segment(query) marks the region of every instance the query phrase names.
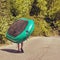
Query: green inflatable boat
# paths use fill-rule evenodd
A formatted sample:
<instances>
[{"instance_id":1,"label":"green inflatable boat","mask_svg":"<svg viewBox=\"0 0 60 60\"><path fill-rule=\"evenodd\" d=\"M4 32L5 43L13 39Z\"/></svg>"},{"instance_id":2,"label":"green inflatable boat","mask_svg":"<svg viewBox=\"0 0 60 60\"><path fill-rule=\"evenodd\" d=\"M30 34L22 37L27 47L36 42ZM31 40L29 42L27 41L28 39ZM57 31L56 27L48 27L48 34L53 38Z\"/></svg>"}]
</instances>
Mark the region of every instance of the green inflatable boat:
<instances>
[{"instance_id":1,"label":"green inflatable boat","mask_svg":"<svg viewBox=\"0 0 60 60\"><path fill-rule=\"evenodd\" d=\"M24 41L30 36L34 29L34 21L31 19L24 18L20 18L20 19L16 21L12 24L11 25L6 33L6 37L11 41L15 43L20 43Z\"/></svg>"}]
</instances>

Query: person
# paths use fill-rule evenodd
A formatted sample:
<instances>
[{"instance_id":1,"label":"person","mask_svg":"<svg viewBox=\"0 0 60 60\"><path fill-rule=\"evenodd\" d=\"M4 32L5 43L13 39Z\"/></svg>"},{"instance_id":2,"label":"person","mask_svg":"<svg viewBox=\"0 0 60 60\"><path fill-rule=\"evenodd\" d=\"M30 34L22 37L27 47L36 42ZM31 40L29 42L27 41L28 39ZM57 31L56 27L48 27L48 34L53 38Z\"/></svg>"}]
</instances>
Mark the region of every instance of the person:
<instances>
[{"instance_id":1,"label":"person","mask_svg":"<svg viewBox=\"0 0 60 60\"><path fill-rule=\"evenodd\" d=\"M18 44L18 52L20 52L24 53L23 46L23 42L19 43Z\"/></svg>"},{"instance_id":2,"label":"person","mask_svg":"<svg viewBox=\"0 0 60 60\"><path fill-rule=\"evenodd\" d=\"M18 42L18 52L20 52L24 53L23 46L23 41L19 44ZM26 33L28 35L29 33L27 30ZM28 36L26 38L27 41Z\"/></svg>"}]
</instances>

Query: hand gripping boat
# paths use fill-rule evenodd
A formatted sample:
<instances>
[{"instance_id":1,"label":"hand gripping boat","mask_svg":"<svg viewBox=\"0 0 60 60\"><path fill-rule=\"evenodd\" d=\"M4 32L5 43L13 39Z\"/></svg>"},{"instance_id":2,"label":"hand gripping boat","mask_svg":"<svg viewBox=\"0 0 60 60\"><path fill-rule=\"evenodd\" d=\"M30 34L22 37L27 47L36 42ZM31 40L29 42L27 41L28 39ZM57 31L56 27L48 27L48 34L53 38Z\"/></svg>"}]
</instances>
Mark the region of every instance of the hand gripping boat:
<instances>
[{"instance_id":1,"label":"hand gripping boat","mask_svg":"<svg viewBox=\"0 0 60 60\"><path fill-rule=\"evenodd\" d=\"M20 43L26 40L26 38L28 38L30 36L34 29L34 21L30 19L24 18L20 18L20 19L14 22L9 28L6 34L6 37L11 41L15 43Z\"/></svg>"}]
</instances>

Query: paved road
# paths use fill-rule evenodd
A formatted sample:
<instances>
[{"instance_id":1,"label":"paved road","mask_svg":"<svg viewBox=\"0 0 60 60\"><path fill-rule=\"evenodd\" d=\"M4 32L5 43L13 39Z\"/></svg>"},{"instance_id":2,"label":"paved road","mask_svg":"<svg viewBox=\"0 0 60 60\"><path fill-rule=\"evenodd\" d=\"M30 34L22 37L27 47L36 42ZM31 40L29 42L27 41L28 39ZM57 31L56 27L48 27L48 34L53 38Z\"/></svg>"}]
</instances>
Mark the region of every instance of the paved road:
<instances>
[{"instance_id":1,"label":"paved road","mask_svg":"<svg viewBox=\"0 0 60 60\"><path fill-rule=\"evenodd\" d=\"M6 46L4 46L0 47L0 60L60 60L60 37L32 37L30 38L26 41L24 43L24 53L16 53L17 47L17 45L15 44L10 45Z\"/></svg>"}]
</instances>

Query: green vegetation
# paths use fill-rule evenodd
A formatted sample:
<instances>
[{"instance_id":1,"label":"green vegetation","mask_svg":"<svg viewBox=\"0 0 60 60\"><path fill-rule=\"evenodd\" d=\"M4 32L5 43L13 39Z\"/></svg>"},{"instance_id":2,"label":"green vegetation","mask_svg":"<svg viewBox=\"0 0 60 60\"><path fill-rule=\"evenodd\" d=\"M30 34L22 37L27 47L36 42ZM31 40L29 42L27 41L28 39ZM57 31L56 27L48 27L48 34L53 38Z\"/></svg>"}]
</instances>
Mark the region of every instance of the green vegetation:
<instances>
[{"instance_id":1,"label":"green vegetation","mask_svg":"<svg viewBox=\"0 0 60 60\"><path fill-rule=\"evenodd\" d=\"M13 22L14 21L22 17L24 17L34 19L35 23L35 29L32 35L37 36L49 36L56 35L60 35L60 0L25 0L27 1L21 0L0 0L0 36L1 34L4 38L5 36L5 34L8 28Z\"/></svg>"}]
</instances>

